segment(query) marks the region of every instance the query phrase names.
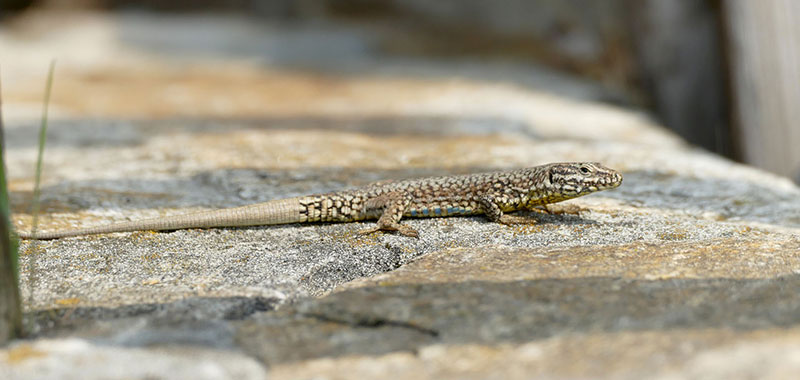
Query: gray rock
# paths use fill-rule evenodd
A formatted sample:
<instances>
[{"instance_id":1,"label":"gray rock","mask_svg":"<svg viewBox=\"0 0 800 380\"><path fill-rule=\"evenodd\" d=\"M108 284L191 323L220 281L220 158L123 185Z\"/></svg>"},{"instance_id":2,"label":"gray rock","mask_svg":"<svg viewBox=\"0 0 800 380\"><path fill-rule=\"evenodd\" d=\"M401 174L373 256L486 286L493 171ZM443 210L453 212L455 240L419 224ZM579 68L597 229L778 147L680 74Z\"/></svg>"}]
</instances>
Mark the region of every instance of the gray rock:
<instances>
[{"instance_id":1,"label":"gray rock","mask_svg":"<svg viewBox=\"0 0 800 380\"><path fill-rule=\"evenodd\" d=\"M87 15L78 28L63 26L58 37L45 33L42 42L9 45L20 61L33 60L36 52L74 44L75 62L67 59L58 76L43 181L41 230L57 229L225 207L364 185L377 180L524 167L555 161L600 161L625 173L622 187L571 201L553 210L579 209L577 214L529 215L538 222L514 227L494 224L481 217L403 221L421 232L419 240L391 234L358 235L365 223L293 225L267 227L111 234L22 244L22 286L32 336L0 351L0 377L105 378L361 378L563 378L722 377L753 364L761 373L778 378L795 370L800 302L794 290L800 285L800 190L788 180L693 149L639 113L590 101L596 88L554 80L545 93L515 76L543 74L532 68L504 74L475 64L455 81L444 63L421 61L405 72L368 58L359 61L358 75L343 75L339 66L313 73L223 60L190 63L125 46L85 43L103 34L103 19ZM3 111L9 110L7 152L14 225L29 230L37 122L38 98L30 95L32 66L14 62ZM587 96L560 97L564 85ZM728 355L736 358L735 366L720 365ZM157 29L159 20L139 24ZM0 38L16 41L1 28Z\"/></svg>"}]
</instances>

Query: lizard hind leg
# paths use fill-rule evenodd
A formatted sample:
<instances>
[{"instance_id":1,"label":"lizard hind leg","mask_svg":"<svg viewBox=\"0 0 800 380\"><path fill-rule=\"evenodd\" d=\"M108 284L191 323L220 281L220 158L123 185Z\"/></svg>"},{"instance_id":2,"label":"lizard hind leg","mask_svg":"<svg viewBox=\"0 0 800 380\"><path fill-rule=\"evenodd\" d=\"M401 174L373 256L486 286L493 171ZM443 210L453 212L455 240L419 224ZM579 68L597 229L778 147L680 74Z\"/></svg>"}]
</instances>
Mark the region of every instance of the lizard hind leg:
<instances>
[{"instance_id":1,"label":"lizard hind leg","mask_svg":"<svg viewBox=\"0 0 800 380\"><path fill-rule=\"evenodd\" d=\"M360 234L367 234L379 231L396 231L404 236L415 237L419 236L418 232L411 227L399 223L404 213L412 201L412 197L408 194L402 193L389 193L368 202L367 207L369 208L382 210L377 222L376 226L359 231Z\"/></svg>"},{"instance_id":2,"label":"lizard hind leg","mask_svg":"<svg viewBox=\"0 0 800 380\"><path fill-rule=\"evenodd\" d=\"M520 224L533 224L538 222L535 219L511 215L504 214L497 202L493 197L488 196L484 196L477 199L488 219L494 222L507 225Z\"/></svg>"}]
</instances>

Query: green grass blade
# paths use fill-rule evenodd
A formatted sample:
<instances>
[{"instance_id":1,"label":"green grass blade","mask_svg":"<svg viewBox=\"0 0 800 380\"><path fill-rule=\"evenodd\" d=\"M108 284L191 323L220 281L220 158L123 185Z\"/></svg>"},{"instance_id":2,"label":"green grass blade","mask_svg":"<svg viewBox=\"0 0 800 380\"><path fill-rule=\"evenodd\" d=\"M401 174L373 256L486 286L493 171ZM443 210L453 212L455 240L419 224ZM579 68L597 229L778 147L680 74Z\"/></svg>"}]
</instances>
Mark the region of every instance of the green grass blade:
<instances>
[{"instance_id":1,"label":"green grass blade","mask_svg":"<svg viewBox=\"0 0 800 380\"><path fill-rule=\"evenodd\" d=\"M41 124L39 133L38 148L34 187L32 203L32 224L31 233L34 237L38 227L39 211L40 213L41 176L43 165L43 158L47 132L49 104L51 95L55 66L55 59L50 64L45 90ZM34 240L31 243L31 251L28 262L28 304L33 306L33 296L37 278L36 280L38 249L38 241Z\"/></svg>"},{"instance_id":2,"label":"green grass blade","mask_svg":"<svg viewBox=\"0 0 800 380\"><path fill-rule=\"evenodd\" d=\"M51 61L46 85L41 124L38 139L38 150L36 167L34 188L32 204L32 234L35 235L38 225L38 219L40 208L40 191L41 175L43 164L43 158L47 132L48 120L48 113L55 67L55 60Z\"/></svg>"},{"instance_id":3,"label":"green grass blade","mask_svg":"<svg viewBox=\"0 0 800 380\"><path fill-rule=\"evenodd\" d=\"M5 174L5 163L4 159L5 151L5 144L3 139L4 131L2 120L2 110L0 107L0 218L6 223L8 230L5 232L9 234L9 243L8 252L10 257L14 278L18 280L18 261L18 241L13 233L13 228L10 222L10 206L8 196L6 175Z\"/></svg>"},{"instance_id":4,"label":"green grass blade","mask_svg":"<svg viewBox=\"0 0 800 380\"><path fill-rule=\"evenodd\" d=\"M2 109L2 98L0 95L0 218L8 222L7 226L10 234L9 240L10 244L8 251L10 255L15 280L18 279L18 261L18 241L12 232L14 227L10 224L10 205L8 195L4 156L5 152L4 129L4 123ZM0 88L2 87L0 81Z\"/></svg>"},{"instance_id":5,"label":"green grass blade","mask_svg":"<svg viewBox=\"0 0 800 380\"><path fill-rule=\"evenodd\" d=\"M10 222L10 209L9 205L6 179L5 172L4 149L0 147L0 216L8 228L9 240L10 245L8 251L10 255L13 272L16 278L18 278L18 242L16 238L12 233L12 230ZM0 121L0 136L4 134L2 123ZM0 137L0 146L4 147L2 139L2 137ZM0 119L1 117L2 112L0 112Z\"/></svg>"}]
</instances>

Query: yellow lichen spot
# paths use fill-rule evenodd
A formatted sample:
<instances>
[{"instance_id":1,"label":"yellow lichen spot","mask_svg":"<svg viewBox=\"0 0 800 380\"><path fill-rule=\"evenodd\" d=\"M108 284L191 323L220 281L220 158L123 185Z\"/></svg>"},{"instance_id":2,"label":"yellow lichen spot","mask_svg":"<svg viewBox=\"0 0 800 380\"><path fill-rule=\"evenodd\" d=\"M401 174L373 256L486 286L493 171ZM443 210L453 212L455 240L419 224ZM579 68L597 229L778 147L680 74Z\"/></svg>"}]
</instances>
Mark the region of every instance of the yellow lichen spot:
<instances>
[{"instance_id":1,"label":"yellow lichen spot","mask_svg":"<svg viewBox=\"0 0 800 380\"><path fill-rule=\"evenodd\" d=\"M138 242L137 243L150 240L150 239L155 237L158 233L158 232L150 230L146 230L144 231L136 231L131 234L129 238L134 242Z\"/></svg>"},{"instance_id":2,"label":"yellow lichen spot","mask_svg":"<svg viewBox=\"0 0 800 380\"><path fill-rule=\"evenodd\" d=\"M364 234L359 233L357 230L351 230L335 235L334 234L334 239L344 240L348 244L354 247L377 246L380 242L378 238L380 236L378 233Z\"/></svg>"},{"instance_id":3,"label":"yellow lichen spot","mask_svg":"<svg viewBox=\"0 0 800 380\"><path fill-rule=\"evenodd\" d=\"M155 260L160 258L160 256L158 253L154 252L146 254L143 257L144 260L149 261Z\"/></svg>"},{"instance_id":4,"label":"yellow lichen spot","mask_svg":"<svg viewBox=\"0 0 800 380\"><path fill-rule=\"evenodd\" d=\"M588 227L585 225L577 225L573 227L573 232L577 235L579 235L583 233L587 230Z\"/></svg>"},{"instance_id":5,"label":"yellow lichen spot","mask_svg":"<svg viewBox=\"0 0 800 380\"><path fill-rule=\"evenodd\" d=\"M663 240L671 241L675 241L684 240L688 238L688 232L683 229L676 229L675 231L665 232L658 234L658 237Z\"/></svg>"},{"instance_id":6,"label":"yellow lichen spot","mask_svg":"<svg viewBox=\"0 0 800 380\"><path fill-rule=\"evenodd\" d=\"M88 252L90 253L83 254L78 256L81 261L89 261L93 259L99 258L98 254L94 252Z\"/></svg>"},{"instance_id":7,"label":"yellow lichen spot","mask_svg":"<svg viewBox=\"0 0 800 380\"><path fill-rule=\"evenodd\" d=\"M81 299L74 297L70 298L59 299L55 300L55 304L62 306L74 306L80 303Z\"/></svg>"},{"instance_id":8,"label":"yellow lichen spot","mask_svg":"<svg viewBox=\"0 0 800 380\"><path fill-rule=\"evenodd\" d=\"M155 285L160 283L160 280L158 279L152 279L148 280L142 281L142 285Z\"/></svg>"},{"instance_id":9,"label":"yellow lichen spot","mask_svg":"<svg viewBox=\"0 0 800 380\"><path fill-rule=\"evenodd\" d=\"M37 244L28 244L24 249L20 250L19 255L22 256L27 256L38 253L42 253L43 249Z\"/></svg>"},{"instance_id":10,"label":"yellow lichen spot","mask_svg":"<svg viewBox=\"0 0 800 380\"><path fill-rule=\"evenodd\" d=\"M509 227L515 237L522 235L527 235L534 234L542 232L545 228L541 224L535 223L528 224L517 224Z\"/></svg>"},{"instance_id":11,"label":"yellow lichen spot","mask_svg":"<svg viewBox=\"0 0 800 380\"><path fill-rule=\"evenodd\" d=\"M10 363L18 363L28 359L45 356L46 353L35 349L29 344L22 344L18 346L11 349L7 352L7 361Z\"/></svg>"},{"instance_id":12,"label":"yellow lichen spot","mask_svg":"<svg viewBox=\"0 0 800 380\"><path fill-rule=\"evenodd\" d=\"M449 249L460 248L461 246L460 242L459 241L451 240L442 244L440 248L445 249Z\"/></svg>"}]
</instances>

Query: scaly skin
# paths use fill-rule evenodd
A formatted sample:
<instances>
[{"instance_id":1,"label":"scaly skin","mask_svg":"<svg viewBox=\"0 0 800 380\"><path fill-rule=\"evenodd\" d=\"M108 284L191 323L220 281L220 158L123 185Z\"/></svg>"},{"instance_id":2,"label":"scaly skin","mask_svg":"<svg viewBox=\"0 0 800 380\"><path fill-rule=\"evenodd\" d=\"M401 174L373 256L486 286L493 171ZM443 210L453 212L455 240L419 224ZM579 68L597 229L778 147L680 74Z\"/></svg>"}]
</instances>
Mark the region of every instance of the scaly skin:
<instances>
[{"instance_id":1,"label":"scaly skin","mask_svg":"<svg viewBox=\"0 0 800 380\"><path fill-rule=\"evenodd\" d=\"M48 239L95 234L149 230L171 230L193 228L234 227L312 222L351 222L377 218L377 226L360 232L395 231L407 236L418 237L418 232L410 227L399 223L403 217L437 217L484 214L492 221L505 224L530 223L536 220L507 215L508 212L532 209L599 191L618 187L622 181L622 174L597 163L555 163L511 171L414 179L391 182L383 182L352 190L272 201L248 206L121 223L71 230L37 233L35 239ZM34 239L31 234L21 233L22 239Z\"/></svg>"}]
</instances>

